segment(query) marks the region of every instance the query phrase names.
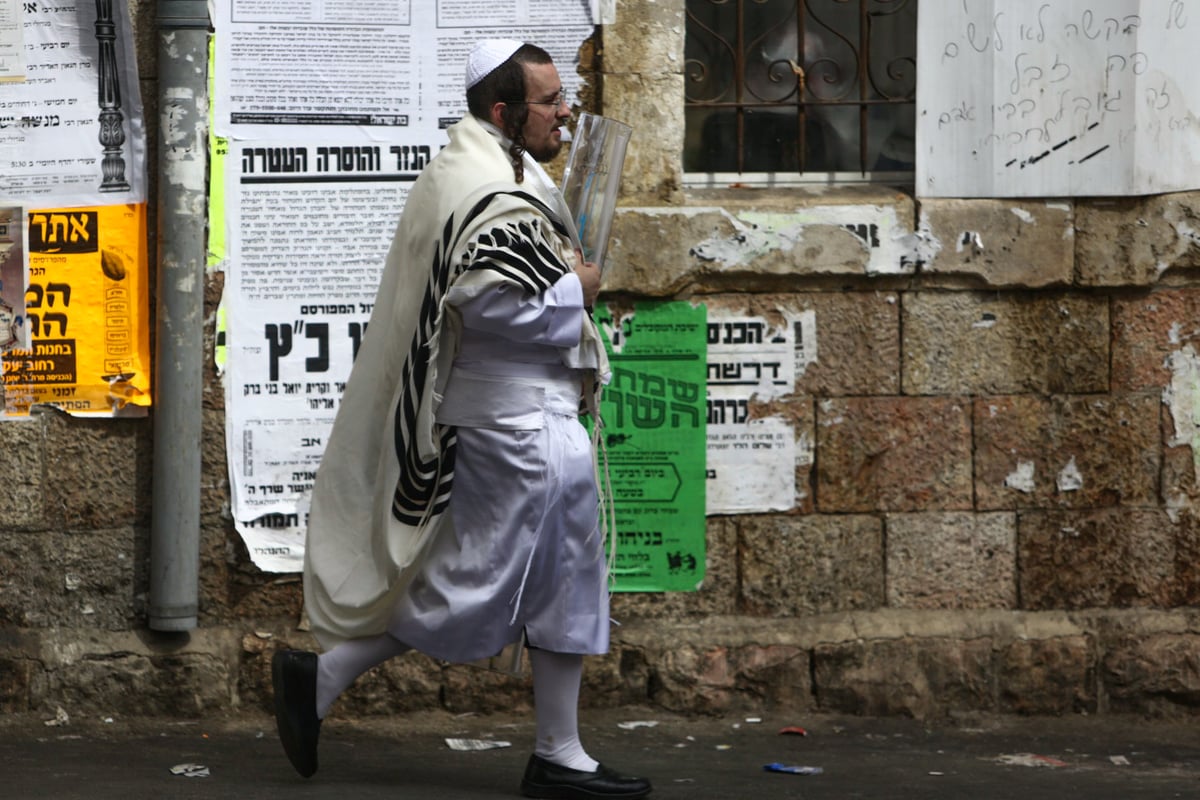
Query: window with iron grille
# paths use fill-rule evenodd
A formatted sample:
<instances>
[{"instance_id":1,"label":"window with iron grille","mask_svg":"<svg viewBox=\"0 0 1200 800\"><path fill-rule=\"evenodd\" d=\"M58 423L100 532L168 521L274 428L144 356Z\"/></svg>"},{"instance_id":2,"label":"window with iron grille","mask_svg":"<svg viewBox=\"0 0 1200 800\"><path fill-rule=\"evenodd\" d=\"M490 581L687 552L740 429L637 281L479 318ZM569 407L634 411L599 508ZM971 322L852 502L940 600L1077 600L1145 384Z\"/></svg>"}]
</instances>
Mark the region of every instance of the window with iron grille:
<instances>
[{"instance_id":1,"label":"window with iron grille","mask_svg":"<svg viewBox=\"0 0 1200 800\"><path fill-rule=\"evenodd\" d=\"M684 168L686 173L768 173L797 180L874 180L884 175L911 174L914 165L917 0L687 0L685 91L686 133Z\"/></svg>"}]
</instances>

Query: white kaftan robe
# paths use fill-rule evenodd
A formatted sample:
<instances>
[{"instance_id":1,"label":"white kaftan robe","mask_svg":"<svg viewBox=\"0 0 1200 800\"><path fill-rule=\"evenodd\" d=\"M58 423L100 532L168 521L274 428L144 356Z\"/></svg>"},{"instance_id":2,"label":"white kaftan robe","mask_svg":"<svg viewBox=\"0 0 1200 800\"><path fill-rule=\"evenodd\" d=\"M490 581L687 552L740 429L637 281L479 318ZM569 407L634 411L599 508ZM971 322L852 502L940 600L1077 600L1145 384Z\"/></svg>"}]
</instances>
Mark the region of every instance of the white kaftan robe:
<instances>
[{"instance_id":1,"label":"white kaftan robe","mask_svg":"<svg viewBox=\"0 0 1200 800\"><path fill-rule=\"evenodd\" d=\"M590 435L577 419L585 371L563 366L563 350L577 346L583 325L582 289L575 274L567 274L543 294L528 296L507 284L465 300L451 288L446 301L461 314L461 343L437 415L438 423L457 426L454 488L449 505L453 533L435 539L387 628L395 638L429 655L452 661L469 661L493 655L525 633L530 646L563 653L596 654L607 652L609 619L605 563Z\"/></svg>"}]
</instances>

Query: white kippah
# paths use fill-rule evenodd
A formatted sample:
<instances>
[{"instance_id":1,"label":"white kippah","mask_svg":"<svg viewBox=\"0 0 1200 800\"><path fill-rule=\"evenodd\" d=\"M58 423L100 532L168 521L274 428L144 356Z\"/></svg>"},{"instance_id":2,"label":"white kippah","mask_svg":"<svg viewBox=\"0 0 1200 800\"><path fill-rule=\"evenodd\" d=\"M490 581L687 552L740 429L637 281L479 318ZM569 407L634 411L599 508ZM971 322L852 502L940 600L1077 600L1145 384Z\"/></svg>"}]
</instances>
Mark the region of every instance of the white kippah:
<instances>
[{"instance_id":1,"label":"white kippah","mask_svg":"<svg viewBox=\"0 0 1200 800\"><path fill-rule=\"evenodd\" d=\"M465 75L465 88L469 89L505 62L522 46L523 42L507 39L490 39L480 41L474 46L467 58Z\"/></svg>"}]
</instances>

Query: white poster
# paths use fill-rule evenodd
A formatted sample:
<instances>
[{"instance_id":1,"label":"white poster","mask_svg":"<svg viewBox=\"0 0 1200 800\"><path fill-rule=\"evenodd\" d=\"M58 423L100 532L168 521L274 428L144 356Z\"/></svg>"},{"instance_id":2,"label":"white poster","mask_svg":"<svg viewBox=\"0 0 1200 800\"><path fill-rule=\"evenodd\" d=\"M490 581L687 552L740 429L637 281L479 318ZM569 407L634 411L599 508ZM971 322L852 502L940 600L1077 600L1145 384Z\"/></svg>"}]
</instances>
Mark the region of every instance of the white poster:
<instances>
[{"instance_id":1,"label":"white poster","mask_svg":"<svg viewBox=\"0 0 1200 800\"><path fill-rule=\"evenodd\" d=\"M545 47L555 58L567 95L574 98L579 82L575 67L579 45L593 33L588 3L380 1L351 6L316 3L302 6L236 0L218 5L215 128L230 138L226 169L226 432L234 519L256 566L267 571L287 572L302 569L306 503L353 360L365 330L388 247L411 183L447 140L445 130L466 112L463 82L466 54L478 38L519 38Z\"/></svg>"},{"instance_id":2,"label":"white poster","mask_svg":"<svg viewBox=\"0 0 1200 800\"><path fill-rule=\"evenodd\" d=\"M1008 0L921 0L918 45L917 194L932 197L1037 197L1145 194L1200 189L1200 83L1195 80L1195 48L1200 41L1200 0L1056 0L1052 2L1012 2Z\"/></svg>"},{"instance_id":3,"label":"white poster","mask_svg":"<svg viewBox=\"0 0 1200 800\"><path fill-rule=\"evenodd\" d=\"M25 50L23 30L22 0L0 0L0 82L17 81L23 80L25 73Z\"/></svg>"},{"instance_id":4,"label":"white poster","mask_svg":"<svg viewBox=\"0 0 1200 800\"><path fill-rule=\"evenodd\" d=\"M389 139L399 134L443 129L466 113L463 83L466 57L475 41L485 38L512 38L540 45L555 59L567 98L576 98L581 79L577 73L579 47L594 31L589 1L566 2L451 0L375 0L358 4L336 3L283 4L254 0L232 0L217 4L217 76L216 123L218 135L251 138L308 137L313 126L336 126L338 130L356 129L364 138Z\"/></svg>"},{"instance_id":5,"label":"white poster","mask_svg":"<svg viewBox=\"0 0 1200 800\"><path fill-rule=\"evenodd\" d=\"M68 2L55 3L25 2L16 5L0 0L0 201L20 201L29 209L138 203L145 200L145 138L132 31L126 3ZM9 30L12 14L20 14L20 36ZM12 53L14 47L22 47L23 67ZM21 73L24 80L6 80ZM98 9L108 15L98 19Z\"/></svg>"},{"instance_id":6,"label":"white poster","mask_svg":"<svg viewBox=\"0 0 1200 800\"><path fill-rule=\"evenodd\" d=\"M707 460L706 513L711 514L749 513L791 509L795 502L795 434L791 425L778 417L750 419L750 404L792 394L795 378L794 334L791 326L772 327L764 318L737 314L709 307L707 361Z\"/></svg>"},{"instance_id":7,"label":"white poster","mask_svg":"<svg viewBox=\"0 0 1200 800\"><path fill-rule=\"evenodd\" d=\"M377 284L397 218L412 181L436 151L436 143L346 144L331 140L232 143L227 161L227 214L239 223L229 230L226 287L227 318L226 419L233 508L255 562L265 569L288 572L301 568L302 501L310 491L350 368L367 326Z\"/></svg>"}]
</instances>

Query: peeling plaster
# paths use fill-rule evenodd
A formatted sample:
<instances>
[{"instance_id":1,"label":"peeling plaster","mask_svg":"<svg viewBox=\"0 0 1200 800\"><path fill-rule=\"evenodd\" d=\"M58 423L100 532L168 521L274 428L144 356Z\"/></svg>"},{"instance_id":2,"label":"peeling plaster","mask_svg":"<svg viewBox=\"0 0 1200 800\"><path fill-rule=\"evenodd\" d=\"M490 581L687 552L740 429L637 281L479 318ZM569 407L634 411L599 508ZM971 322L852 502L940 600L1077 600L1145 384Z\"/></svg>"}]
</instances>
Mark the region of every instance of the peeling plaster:
<instances>
[{"instance_id":1,"label":"peeling plaster","mask_svg":"<svg viewBox=\"0 0 1200 800\"><path fill-rule=\"evenodd\" d=\"M807 366L818 361L818 346L815 310L810 309L802 311L797 311L793 309L781 309L793 333L794 373L797 379L805 374Z\"/></svg>"},{"instance_id":2,"label":"peeling plaster","mask_svg":"<svg viewBox=\"0 0 1200 800\"><path fill-rule=\"evenodd\" d=\"M814 463L815 444L809 436L807 431L801 431L795 441L796 464L801 467L810 466Z\"/></svg>"},{"instance_id":3,"label":"peeling plaster","mask_svg":"<svg viewBox=\"0 0 1200 800\"><path fill-rule=\"evenodd\" d=\"M970 245L974 253L980 253L985 250L980 233L975 231L962 231L956 239L956 252L961 253Z\"/></svg>"},{"instance_id":4,"label":"peeling plaster","mask_svg":"<svg viewBox=\"0 0 1200 800\"><path fill-rule=\"evenodd\" d=\"M921 210L917 228L915 232L897 238L898 243L910 253L915 265L932 263L943 248L942 242L932 232L932 227L927 210Z\"/></svg>"},{"instance_id":5,"label":"peeling plaster","mask_svg":"<svg viewBox=\"0 0 1200 800\"><path fill-rule=\"evenodd\" d=\"M838 415L830 418L822 417L819 424L824 427L843 424L845 421L844 416ZM819 408L823 415L831 412L833 408L833 403L832 399L822 399L819 404Z\"/></svg>"},{"instance_id":6,"label":"peeling plaster","mask_svg":"<svg viewBox=\"0 0 1200 800\"><path fill-rule=\"evenodd\" d=\"M802 240L803 226L797 223L792 215L780 214L745 215L741 217L725 214L735 229L734 234L724 238L710 238L699 243L691 249L694 254L703 261L717 262L727 266L741 265L773 251L790 251Z\"/></svg>"},{"instance_id":7,"label":"peeling plaster","mask_svg":"<svg viewBox=\"0 0 1200 800\"><path fill-rule=\"evenodd\" d=\"M1170 409L1174 422L1174 434L1168 442L1169 446L1190 446L1192 450L1194 476L1200 477L1200 357L1190 343L1167 357L1165 365L1172 373L1170 384L1163 390L1163 402Z\"/></svg>"},{"instance_id":8,"label":"peeling plaster","mask_svg":"<svg viewBox=\"0 0 1200 800\"><path fill-rule=\"evenodd\" d=\"M625 323L634 318L636 312L630 312L624 315L619 316L608 306L611 322L603 322L601 326L610 344L613 353L618 355L622 352L626 338L624 334Z\"/></svg>"},{"instance_id":9,"label":"peeling plaster","mask_svg":"<svg viewBox=\"0 0 1200 800\"><path fill-rule=\"evenodd\" d=\"M1016 470L1006 477L1004 483L1005 486L1022 492L1028 494L1033 492L1035 488L1034 476L1035 468L1034 462L1019 461Z\"/></svg>"},{"instance_id":10,"label":"peeling plaster","mask_svg":"<svg viewBox=\"0 0 1200 800\"><path fill-rule=\"evenodd\" d=\"M1175 224L1175 230L1181 239L1188 240L1195 246L1200 246L1200 233L1184 222L1180 222Z\"/></svg>"},{"instance_id":11,"label":"peeling plaster","mask_svg":"<svg viewBox=\"0 0 1200 800\"><path fill-rule=\"evenodd\" d=\"M907 233L901 227L894 207L874 205L837 205L803 208L788 212L769 212L747 211L734 215L723 209L705 209L709 213L718 211L729 220L736 232L722 238L713 237L697 243L692 249L697 258L727 266L738 266L770 252L789 252L802 242L807 228L814 225L847 229L855 234L868 257L866 274L909 274L914 272L922 253L929 248L921 246L928 235L928 230L915 234Z\"/></svg>"},{"instance_id":12,"label":"peeling plaster","mask_svg":"<svg viewBox=\"0 0 1200 800\"><path fill-rule=\"evenodd\" d=\"M1079 491L1083 486L1083 478L1077 466L1076 461L1073 455L1068 462L1058 474L1056 482L1057 488L1061 492Z\"/></svg>"}]
</instances>

